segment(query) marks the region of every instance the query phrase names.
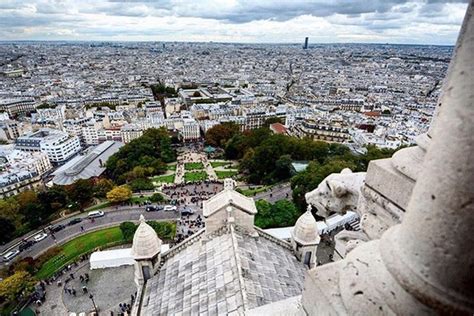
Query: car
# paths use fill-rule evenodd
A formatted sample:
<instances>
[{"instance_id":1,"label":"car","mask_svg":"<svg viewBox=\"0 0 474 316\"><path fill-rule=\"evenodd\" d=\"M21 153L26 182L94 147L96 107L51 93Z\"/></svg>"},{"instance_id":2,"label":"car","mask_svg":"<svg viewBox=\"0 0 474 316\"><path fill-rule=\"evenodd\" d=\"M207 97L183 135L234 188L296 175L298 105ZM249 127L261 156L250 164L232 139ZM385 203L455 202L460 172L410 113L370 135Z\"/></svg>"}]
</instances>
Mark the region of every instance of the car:
<instances>
[{"instance_id":1,"label":"car","mask_svg":"<svg viewBox=\"0 0 474 316\"><path fill-rule=\"evenodd\" d=\"M173 205L167 205L163 207L164 211L177 211L177 207Z\"/></svg>"},{"instance_id":2,"label":"car","mask_svg":"<svg viewBox=\"0 0 474 316\"><path fill-rule=\"evenodd\" d=\"M106 214L102 211L93 211L88 213L88 218L95 218L102 217Z\"/></svg>"},{"instance_id":3,"label":"car","mask_svg":"<svg viewBox=\"0 0 474 316\"><path fill-rule=\"evenodd\" d=\"M190 215L194 214L194 211L192 209L186 208L187 209L183 209L181 212L181 215L184 216Z\"/></svg>"},{"instance_id":4,"label":"car","mask_svg":"<svg viewBox=\"0 0 474 316\"><path fill-rule=\"evenodd\" d=\"M35 242L39 242L45 239L46 237L47 239L48 234L44 233L40 233L36 235L33 238L33 239Z\"/></svg>"},{"instance_id":5,"label":"car","mask_svg":"<svg viewBox=\"0 0 474 316\"><path fill-rule=\"evenodd\" d=\"M71 220L70 220L67 225L70 226L77 224L81 222L82 222L83 219L81 218L75 218Z\"/></svg>"},{"instance_id":6,"label":"car","mask_svg":"<svg viewBox=\"0 0 474 316\"><path fill-rule=\"evenodd\" d=\"M57 224L59 225L52 226L48 229L53 233L55 233L60 231L64 229L65 227L65 226L61 224Z\"/></svg>"},{"instance_id":7,"label":"car","mask_svg":"<svg viewBox=\"0 0 474 316\"><path fill-rule=\"evenodd\" d=\"M153 206L155 205L150 205L145 208L145 210L146 212L161 211L165 208L164 207L159 205Z\"/></svg>"},{"instance_id":8,"label":"car","mask_svg":"<svg viewBox=\"0 0 474 316\"><path fill-rule=\"evenodd\" d=\"M9 261L13 259L15 257L20 253L20 250L15 249L15 250L10 251L3 256L4 261Z\"/></svg>"},{"instance_id":9,"label":"car","mask_svg":"<svg viewBox=\"0 0 474 316\"><path fill-rule=\"evenodd\" d=\"M19 246L19 248L20 252L26 250L31 247L31 246L35 244L35 241L31 240L24 240Z\"/></svg>"}]
</instances>

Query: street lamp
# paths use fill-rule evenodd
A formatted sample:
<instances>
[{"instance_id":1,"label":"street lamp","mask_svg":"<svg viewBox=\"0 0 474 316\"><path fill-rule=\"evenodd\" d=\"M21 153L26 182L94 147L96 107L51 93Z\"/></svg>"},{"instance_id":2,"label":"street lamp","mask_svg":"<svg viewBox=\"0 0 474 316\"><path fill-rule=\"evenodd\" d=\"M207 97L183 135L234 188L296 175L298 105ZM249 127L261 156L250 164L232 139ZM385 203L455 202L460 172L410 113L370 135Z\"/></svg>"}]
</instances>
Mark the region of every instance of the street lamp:
<instances>
[{"instance_id":1,"label":"street lamp","mask_svg":"<svg viewBox=\"0 0 474 316\"><path fill-rule=\"evenodd\" d=\"M93 298L93 295L91 294L90 293L89 297L91 300L93 304L96 315L97 316L98 316L98 311L97 307Z\"/></svg>"}]
</instances>

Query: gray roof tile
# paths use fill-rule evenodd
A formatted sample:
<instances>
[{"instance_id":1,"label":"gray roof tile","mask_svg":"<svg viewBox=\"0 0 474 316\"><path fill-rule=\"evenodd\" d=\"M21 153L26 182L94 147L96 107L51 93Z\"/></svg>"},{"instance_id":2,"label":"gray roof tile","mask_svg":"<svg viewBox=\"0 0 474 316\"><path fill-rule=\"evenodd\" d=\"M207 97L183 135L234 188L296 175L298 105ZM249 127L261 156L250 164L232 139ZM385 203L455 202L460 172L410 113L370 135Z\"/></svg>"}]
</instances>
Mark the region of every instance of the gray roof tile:
<instances>
[{"instance_id":1,"label":"gray roof tile","mask_svg":"<svg viewBox=\"0 0 474 316\"><path fill-rule=\"evenodd\" d=\"M241 313L246 309L250 309L273 302L301 294L303 284L305 269L304 265L298 262L292 252L276 243L263 237L255 238L237 230L222 232L209 238L205 237L200 241L188 245L172 256L163 258L163 264L158 273L148 281L143 302L149 301L142 306L142 315L169 315L181 313L185 315L216 315ZM233 240L237 240L236 246ZM244 294L246 298L244 306Z\"/></svg>"}]
</instances>

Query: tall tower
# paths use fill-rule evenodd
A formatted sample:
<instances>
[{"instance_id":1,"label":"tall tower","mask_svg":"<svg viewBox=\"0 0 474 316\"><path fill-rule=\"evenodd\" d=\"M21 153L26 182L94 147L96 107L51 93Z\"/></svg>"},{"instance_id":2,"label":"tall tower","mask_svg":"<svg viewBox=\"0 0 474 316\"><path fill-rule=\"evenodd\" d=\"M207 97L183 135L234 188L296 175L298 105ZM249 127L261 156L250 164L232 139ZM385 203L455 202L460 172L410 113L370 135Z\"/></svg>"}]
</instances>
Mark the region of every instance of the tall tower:
<instances>
[{"instance_id":1,"label":"tall tower","mask_svg":"<svg viewBox=\"0 0 474 316\"><path fill-rule=\"evenodd\" d=\"M309 37L305 37L305 42L303 48L304 49L308 49L308 47Z\"/></svg>"}]
</instances>

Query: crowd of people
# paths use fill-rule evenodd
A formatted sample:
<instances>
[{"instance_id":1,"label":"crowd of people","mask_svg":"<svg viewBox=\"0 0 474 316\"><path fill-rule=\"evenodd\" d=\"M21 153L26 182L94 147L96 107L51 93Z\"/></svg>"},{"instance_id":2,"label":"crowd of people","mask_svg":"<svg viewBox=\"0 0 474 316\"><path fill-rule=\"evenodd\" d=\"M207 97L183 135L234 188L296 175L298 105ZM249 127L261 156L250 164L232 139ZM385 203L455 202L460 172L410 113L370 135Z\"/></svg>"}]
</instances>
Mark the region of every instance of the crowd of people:
<instances>
[{"instance_id":1,"label":"crowd of people","mask_svg":"<svg viewBox=\"0 0 474 316\"><path fill-rule=\"evenodd\" d=\"M182 205L188 205L193 204L197 206L202 206L202 201L206 200L222 190L223 186L220 181L212 180L204 180L206 181L201 181L190 184L174 184L165 186L162 191L175 201L177 206Z\"/></svg>"},{"instance_id":2,"label":"crowd of people","mask_svg":"<svg viewBox=\"0 0 474 316\"><path fill-rule=\"evenodd\" d=\"M196 232L201 229L204 228L205 224L201 216L202 215L198 215L194 218L193 219L191 215L185 215L187 216L183 216L178 220L177 224L177 231L175 239L175 243L179 243L185 239L191 236Z\"/></svg>"}]
</instances>

